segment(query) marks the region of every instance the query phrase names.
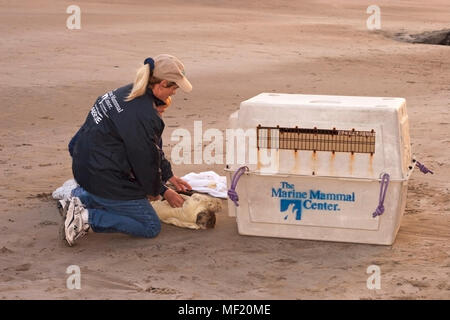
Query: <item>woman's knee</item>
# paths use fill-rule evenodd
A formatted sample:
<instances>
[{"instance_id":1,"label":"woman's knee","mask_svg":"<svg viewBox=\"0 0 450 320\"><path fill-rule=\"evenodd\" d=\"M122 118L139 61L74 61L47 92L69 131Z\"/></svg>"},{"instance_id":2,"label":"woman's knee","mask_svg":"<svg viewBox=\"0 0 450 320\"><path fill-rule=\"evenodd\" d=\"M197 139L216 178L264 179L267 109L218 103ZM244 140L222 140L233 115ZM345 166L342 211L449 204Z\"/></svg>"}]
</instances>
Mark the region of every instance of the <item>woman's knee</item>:
<instances>
[{"instance_id":1,"label":"woman's knee","mask_svg":"<svg viewBox=\"0 0 450 320\"><path fill-rule=\"evenodd\" d=\"M147 225L144 236L146 238L153 238L157 236L160 233L161 229L161 224L159 220L155 221L151 222L153 223Z\"/></svg>"}]
</instances>

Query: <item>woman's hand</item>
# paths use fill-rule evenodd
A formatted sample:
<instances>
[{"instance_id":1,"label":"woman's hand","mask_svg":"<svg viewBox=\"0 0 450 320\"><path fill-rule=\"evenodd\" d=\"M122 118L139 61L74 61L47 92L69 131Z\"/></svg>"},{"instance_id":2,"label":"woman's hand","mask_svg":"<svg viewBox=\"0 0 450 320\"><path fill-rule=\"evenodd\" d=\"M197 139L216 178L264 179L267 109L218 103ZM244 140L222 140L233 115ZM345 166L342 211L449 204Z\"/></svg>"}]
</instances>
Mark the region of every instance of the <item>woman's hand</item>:
<instances>
[{"instance_id":1,"label":"woman's hand","mask_svg":"<svg viewBox=\"0 0 450 320\"><path fill-rule=\"evenodd\" d=\"M182 179L175 176L172 176L168 181L172 183L175 187L177 191L182 191L184 192L188 190L192 190L192 188L187 182Z\"/></svg>"},{"instance_id":2,"label":"woman's hand","mask_svg":"<svg viewBox=\"0 0 450 320\"><path fill-rule=\"evenodd\" d=\"M180 207L183 205L184 201L183 197L181 197L178 193L173 190L169 188L169 189L166 190L164 194L164 198L167 200L171 207L176 208L176 207Z\"/></svg>"}]
</instances>

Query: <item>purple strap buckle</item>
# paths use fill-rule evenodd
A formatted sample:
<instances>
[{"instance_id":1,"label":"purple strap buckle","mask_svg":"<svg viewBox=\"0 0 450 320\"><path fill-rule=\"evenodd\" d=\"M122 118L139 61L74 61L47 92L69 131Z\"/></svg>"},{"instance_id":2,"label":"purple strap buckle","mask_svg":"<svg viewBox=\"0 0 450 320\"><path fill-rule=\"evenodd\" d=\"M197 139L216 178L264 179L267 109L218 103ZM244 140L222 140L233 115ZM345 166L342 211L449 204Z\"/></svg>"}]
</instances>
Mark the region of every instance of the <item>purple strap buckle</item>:
<instances>
[{"instance_id":1,"label":"purple strap buckle","mask_svg":"<svg viewBox=\"0 0 450 320\"><path fill-rule=\"evenodd\" d=\"M416 161L416 165L420 170L421 172L425 174L429 173L434 174L431 170L430 170L423 164L418 161Z\"/></svg>"},{"instance_id":2,"label":"purple strap buckle","mask_svg":"<svg viewBox=\"0 0 450 320\"><path fill-rule=\"evenodd\" d=\"M374 213L373 214L373 218L374 218L383 214L385 209L384 206L384 202L387 188L388 188L390 176L386 173L384 174L383 174L381 182L380 189L379 203Z\"/></svg>"},{"instance_id":3,"label":"purple strap buckle","mask_svg":"<svg viewBox=\"0 0 450 320\"><path fill-rule=\"evenodd\" d=\"M244 167L240 167L234 174L232 178L231 186L229 190L228 191L228 195L229 199L233 201L235 205L235 206L239 206L238 202L239 198L237 193L235 189L237 185L239 178L246 172L244 171L249 171L249 168L246 166L242 166Z\"/></svg>"}]
</instances>

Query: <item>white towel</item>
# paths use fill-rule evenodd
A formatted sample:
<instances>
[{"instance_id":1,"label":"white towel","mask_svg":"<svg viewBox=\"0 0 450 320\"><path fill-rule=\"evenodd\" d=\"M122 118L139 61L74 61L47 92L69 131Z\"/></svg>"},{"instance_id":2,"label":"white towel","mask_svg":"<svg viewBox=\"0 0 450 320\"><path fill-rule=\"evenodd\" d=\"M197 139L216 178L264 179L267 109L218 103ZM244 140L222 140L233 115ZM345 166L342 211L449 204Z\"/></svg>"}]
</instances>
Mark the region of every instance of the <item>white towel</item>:
<instances>
[{"instance_id":1,"label":"white towel","mask_svg":"<svg viewBox=\"0 0 450 320\"><path fill-rule=\"evenodd\" d=\"M227 198L227 184L225 176L220 176L213 171L205 171L207 172L194 173L190 173L182 177L181 178L190 184L193 190L200 192L209 194L212 196L220 198Z\"/></svg>"}]
</instances>

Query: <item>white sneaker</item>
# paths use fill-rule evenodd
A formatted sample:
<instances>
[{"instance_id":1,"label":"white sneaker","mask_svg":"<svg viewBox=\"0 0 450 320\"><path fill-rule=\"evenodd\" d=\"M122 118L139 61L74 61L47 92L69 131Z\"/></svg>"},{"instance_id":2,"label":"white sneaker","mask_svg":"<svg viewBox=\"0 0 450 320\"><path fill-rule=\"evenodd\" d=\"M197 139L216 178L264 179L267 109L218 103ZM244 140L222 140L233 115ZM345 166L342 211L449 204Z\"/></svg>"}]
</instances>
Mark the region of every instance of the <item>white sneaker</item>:
<instances>
[{"instance_id":1,"label":"white sneaker","mask_svg":"<svg viewBox=\"0 0 450 320\"><path fill-rule=\"evenodd\" d=\"M65 221L67 214L68 209L70 202L67 198L63 200L58 200L57 203L57 207L61 216L61 221L59 226L58 235L60 240L65 242L67 244L65 240Z\"/></svg>"},{"instance_id":2,"label":"white sneaker","mask_svg":"<svg viewBox=\"0 0 450 320\"><path fill-rule=\"evenodd\" d=\"M68 206L64 227L65 239L69 246L73 245L77 239L87 234L89 227L88 223L83 223L82 217L82 213L85 209L78 197L72 197Z\"/></svg>"}]
</instances>

